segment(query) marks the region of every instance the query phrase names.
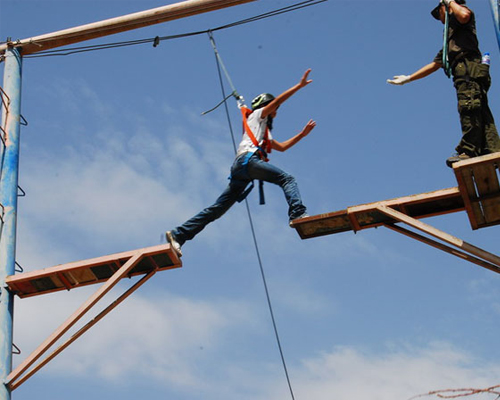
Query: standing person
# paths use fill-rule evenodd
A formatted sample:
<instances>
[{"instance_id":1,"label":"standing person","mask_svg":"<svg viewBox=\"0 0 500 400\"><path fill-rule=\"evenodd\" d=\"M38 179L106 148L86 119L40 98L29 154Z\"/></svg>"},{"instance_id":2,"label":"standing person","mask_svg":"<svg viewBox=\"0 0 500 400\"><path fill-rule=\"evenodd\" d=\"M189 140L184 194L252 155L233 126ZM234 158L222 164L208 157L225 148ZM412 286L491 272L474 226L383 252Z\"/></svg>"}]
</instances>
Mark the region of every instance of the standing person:
<instances>
[{"instance_id":1,"label":"standing person","mask_svg":"<svg viewBox=\"0 0 500 400\"><path fill-rule=\"evenodd\" d=\"M191 240L211 222L219 218L237 201L242 201L248 192L247 185L255 179L279 185L282 189L289 207L288 212L290 221L307 216L295 178L287 173L267 162L267 155L272 150L283 152L289 149L311 132L317 124L311 119L298 134L283 142L276 141L271 134L273 120L276 116L278 108L295 93L312 82L308 77L311 71L309 68L304 74L299 83L293 86L275 98L273 95L267 93L259 95L252 102L252 111L242 107L243 118L245 129L242 140L238 148L235 160L231 168L230 183L214 204L203 210L180 226L166 233L167 240L178 254L182 256L181 247L187 240Z\"/></svg>"},{"instance_id":2,"label":"standing person","mask_svg":"<svg viewBox=\"0 0 500 400\"><path fill-rule=\"evenodd\" d=\"M453 163L461 160L500 151L500 141L493 117L488 104L487 92L491 83L489 71L489 63L483 63L476 33L475 15L465 4L466 0L441 0L431 13L434 18L449 26L444 48L440 50L433 61L412 74L396 76L387 82L396 85L402 85L426 77L443 67L448 76L452 74L458 100L458 109L462 131L462 139L456 148L457 154L447 159L446 163L450 168ZM448 50L444 58L442 52Z\"/></svg>"}]
</instances>

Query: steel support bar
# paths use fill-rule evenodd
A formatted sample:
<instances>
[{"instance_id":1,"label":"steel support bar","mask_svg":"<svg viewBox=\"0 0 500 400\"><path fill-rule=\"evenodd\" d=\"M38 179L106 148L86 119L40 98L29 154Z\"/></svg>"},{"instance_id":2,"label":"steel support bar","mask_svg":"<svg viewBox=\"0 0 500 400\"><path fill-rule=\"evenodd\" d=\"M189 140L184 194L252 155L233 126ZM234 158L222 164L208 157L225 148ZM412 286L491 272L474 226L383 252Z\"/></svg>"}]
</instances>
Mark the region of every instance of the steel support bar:
<instances>
[{"instance_id":1,"label":"steel support bar","mask_svg":"<svg viewBox=\"0 0 500 400\"><path fill-rule=\"evenodd\" d=\"M449 244L490 263L500 267L500 257L486 251L468 243L458 238L437 229L396 210L380 204L376 209L396 220L402 222Z\"/></svg>"},{"instance_id":2,"label":"steel support bar","mask_svg":"<svg viewBox=\"0 0 500 400\"><path fill-rule=\"evenodd\" d=\"M50 49L110 35L160 23L183 18L255 1L257 0L189 0L144 11L113 18L101 21L30 38L19 40L9 44L14 46L23 48L23 55L30 54ZM6 44L0 46L0 54L7 48Z\"/></svg>"},{"instance_id":3,"label":"steel support bar","mask_svg":"<svg viewBox=\"0 0 500 400\"><path fill-rule=\"evenodd\" d=\"M8 107L2 111L2 121L1 126L5 129L4 147L1 161L2 165L0 177L0 204L2 204L4 214L0 240L0 380L0 400L10 400L10 389L4 383L12 368L13 303L14 299L12 294L7 290L6 277L15 273L15 258L17 215L17 198L19 157L20 127L21 84L22 66L22 58L17 50L8 48L5 55L4 80L4 91L9 100Z\"/></svg>"},{"instance_id":4,"label":"steel support bar","mask_svg":"<svg viewBox=\"0 0 500 400\"><path fill-rule=\"evenodd\" d=\"M495 32L496 32L499 49L500 51L500 0L490 0L490 1L494 23Z\"/></svg>"},{"instance_id":5,"label":"steel support bar","mask_svg":"<svg viewBox=\"0 0 500 400\"><path fill-rule=\"evenodd\" d=\"M139 252L134 255L116 272L67 320L50 336L21 364L8 376L5 383L9 385L20 377L27 370L58 340L72 327L105 295L124 277L133 269L143 256L143 253Z\"/></svg>"},{"instance_id":6,"label":"steel support bar","mask_svg":"<svg viewBox=\"0 0 500 400\"><path fill-rule=\"evenodd\" d=\"M35 366L19 379L10 383L9 386L12 391L20 386L43 367L91 328L106 316L110 312L120 304L128 297L132 294L156 273L158 270L154 270L143 277L96 316L63 343L49 355Z\"/></svg>"}]
</instances>

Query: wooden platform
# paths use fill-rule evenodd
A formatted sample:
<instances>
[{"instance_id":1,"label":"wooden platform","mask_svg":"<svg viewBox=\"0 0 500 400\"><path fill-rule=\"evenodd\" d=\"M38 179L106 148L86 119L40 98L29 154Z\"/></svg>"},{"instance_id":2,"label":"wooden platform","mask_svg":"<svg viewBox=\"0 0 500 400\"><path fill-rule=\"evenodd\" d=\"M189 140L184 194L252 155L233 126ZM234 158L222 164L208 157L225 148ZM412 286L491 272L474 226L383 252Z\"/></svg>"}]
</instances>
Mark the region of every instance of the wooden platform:
<instances>
[{"instance_id":1,"label":"wooden platform","mask_svg":"<svg viewBox=\"0 0 500 400\"><path fill-rule=\"evenodd\" d=\"M350 207L344 210L308 217L292 222L292 227L296 229L302 239L310 238L348 231L355 231L397 222L385 214L377 210L377 206L384 205L393 208L407 215L417 219L450 213L461 211L465 209L460 190L457 187L377 202Z\"/></svg>"},{"instance_id":2,"label":"wooden platform","mask_svg":"<svg viewBox=\"0 0 500 400\"><path fill-rule=\"evenodd\" d=\"M453 168L471 225L472 229L477 229L489 226L500 224L500 191L499 176L500 152L488 155L479 157L459 162L454 164Z\"/></svg>"},{"instance_id":3,"label":"wooden platform","mask_svg":"<svg viewBox=\"0 0 500 400\"><path fill-rule=\"evenodd\" d=\"M175 252L171 249L170 244L166 244L114 254L97 258L64 264L40 270L8 276L6 282L10 290L21 298L49 293L64 290L70 290L74 288L106 281L133 257L139 254L141 258L126 276L143 275L155 270L164 270L182 267L182 263Z\"/></svg>"},{"instance_id":4,"label":"wooden platform","mask_svg":"<svg viewBox=\"0 0 500 400\"><path fill-rule=\"evenodd\" d=\"M410 217L418 219L466 210L472 227L474 229L500 224L500 189L499 176L500 152L489 155L478 157L453 164L453 169L458 183L458 187L446 189L355 206L339 211L308 217L292 222L291 226L296 229L302 239L310 238L348 231L355 231L400 222L389 215L380 211L377 207L384 206L389 207Z\"/></svg>"}]
</instances>

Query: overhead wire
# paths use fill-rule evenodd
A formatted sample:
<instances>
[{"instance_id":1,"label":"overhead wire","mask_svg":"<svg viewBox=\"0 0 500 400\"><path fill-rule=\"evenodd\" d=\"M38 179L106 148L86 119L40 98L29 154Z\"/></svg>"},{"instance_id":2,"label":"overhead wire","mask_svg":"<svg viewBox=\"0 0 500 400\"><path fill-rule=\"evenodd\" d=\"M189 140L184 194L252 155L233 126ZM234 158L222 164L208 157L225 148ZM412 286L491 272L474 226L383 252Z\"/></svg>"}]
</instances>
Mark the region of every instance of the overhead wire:
<instances>
[{"instance_id":1,"label":"overhead wire","mask_svg":"<svg viewBox=\"0 0 500 400\"><path fill-rule=\"evenodd\" d=\"M261 257L253 220L247 197L244 199L245 203L251 231L254 245L262 279L274 332L285 375L292 400L295 400L295 398L282 346L273 309L266 278L262 259ZM227 103L227 99L232 96L237 92L222 61L214 40L212 32L209 32L209 36L214 50L222 96L224 99L219 105L224 103L225 110L231 136L234 153L236 154L237 150L235 138ZM227 96L224 86L221 69L223 69L227 79L231 86L233 93Z\"/></svg>"},{"instance_id":2,"label":"overhead wire","mask_svg":"<svg viewBox=\"0 0 500 400\"><path fill-rule=\"evenodd\" d=\"M307 0L251 17L209 29L165 36L157 36L153 38L148 38L102 44L47 50L23 56L23 58L36 58L58 56L66 56L79 53L116 48L139 45L152 43L156 47L162 41L170 40L200 35L221 30L227 29L283 14L319 4L329 0Z\"/></svg>"}]
</instances>

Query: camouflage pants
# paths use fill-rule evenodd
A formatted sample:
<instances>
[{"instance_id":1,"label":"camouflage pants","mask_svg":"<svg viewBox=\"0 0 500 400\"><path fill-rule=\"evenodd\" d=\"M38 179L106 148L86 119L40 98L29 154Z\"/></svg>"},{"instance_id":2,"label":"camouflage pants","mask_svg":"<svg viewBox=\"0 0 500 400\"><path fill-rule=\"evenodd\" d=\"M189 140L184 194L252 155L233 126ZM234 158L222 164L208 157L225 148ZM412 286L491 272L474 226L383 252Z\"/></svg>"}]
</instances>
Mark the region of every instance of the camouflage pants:
<instances>
[{"instance_id":1,"label":"camouflage pants","mask_svg":"<svg viewBox=\"0 0 500 400\"><path fill-rule=\"evenodd\" d=\"M500 139L495 124L494 119L488 104L487 91L490 85L489 66L477 63L467 62L465 69L466 76L460 76L460 63L457 67L456 71L459 76L455 76L455 86L457 94L458 104L458 109L462 131L462 137L460 142L456 149L457 153L465 153L473 157L500 151Z\"/></svg>"}]
</instances>

